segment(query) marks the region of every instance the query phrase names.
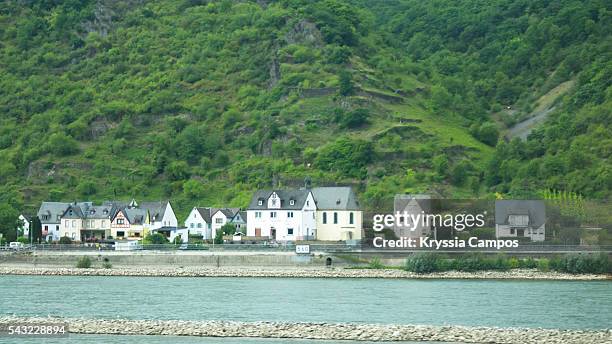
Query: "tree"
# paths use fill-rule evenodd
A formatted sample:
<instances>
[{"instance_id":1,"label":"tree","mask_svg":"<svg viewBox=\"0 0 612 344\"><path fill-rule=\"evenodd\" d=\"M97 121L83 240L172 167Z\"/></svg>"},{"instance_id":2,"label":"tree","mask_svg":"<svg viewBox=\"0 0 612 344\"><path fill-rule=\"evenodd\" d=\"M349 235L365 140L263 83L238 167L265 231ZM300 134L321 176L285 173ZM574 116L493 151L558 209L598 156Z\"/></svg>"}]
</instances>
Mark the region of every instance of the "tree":
<instances>
[{"instance_id":1,"label":"tree","mask_svg":"<svg viewBox=\"0 0 612 344\"><path fill-rule=\"evenodd\" d=\"M351 73L345 70L343 70L339 75L339 91L340 95L344 96L348 96L353 94L354 90L354 87Z\"/></svg>"},{"instance_id":2,"label":"tree","mask_svg":"<svg viewBox=\"0 0 612 344\"><path fill-rule=\"evenodd\" d=\"M10 204L6 203L0 203L0 233L3 234L4 239L8 242L15 241L17 237L17 229L19 226L19 213Z\"/></svg>"},{"instance_id":3,"label":"tree","mask_svg":"<svg viewBox=\"0 0 612 344\"><path fill-rule=\"evenodd\" d=\"M59 156L65 156L73 154L79 152L78 142L71 137L62 133L55 133L50 136L47 143L48 151Z\"/></svg>"},{"instance_id":4,"label":"tree","mask_svg":"<svg viewBox=\"0 0 612 344\"><path fill-rule=\"evenodd\" d=\"M367 123L369 117L369 113L368 109L364 108L360 108L349 112L348 113L344 113L340 120L340 126L344 128L357 128Z\"/></svg>"},{"instance_id":5,"label":"tree","mask_svg":"<svg viewBox=\"0 0 612 344\"><path fill-rule=\"evenodd\" d=\"M215 244L223 244L223 236L226 235L231 235L235 234L236 229L234 225L230 223L226 223L226 224L222 226L219 230L216 231L214 241Z\"/></svg>"},{"instance_id":6,"label":"tree","mask_svg":"<svg viewBox=\"0 0 612 344\"><path fill-rule=\"evenodd\" d=\"M167 174L169 179L174 181L187 179L189 176L189 167L186 162L182 161L174 161L168 165L166 169Z\"/></svg>"},{"instance_id":7,"label":"tree","mask_svg":"<svg viewBox=\"0 0 612 344\"><path fill-rule=\"evenodd\" d=\"M40 220L38 216L34 216L31 222L30 227L29 236L31 236L31 240L36 243L40 243L42 236L42 226Z\"/></svg>"}]
</instances>

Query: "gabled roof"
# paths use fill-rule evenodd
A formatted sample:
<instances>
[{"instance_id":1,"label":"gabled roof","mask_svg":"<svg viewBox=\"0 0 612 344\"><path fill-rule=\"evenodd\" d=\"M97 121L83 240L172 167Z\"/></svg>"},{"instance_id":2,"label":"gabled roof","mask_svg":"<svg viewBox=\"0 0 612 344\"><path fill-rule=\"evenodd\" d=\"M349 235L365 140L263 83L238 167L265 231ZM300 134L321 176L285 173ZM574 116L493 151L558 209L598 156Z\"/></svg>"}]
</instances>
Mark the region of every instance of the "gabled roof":
<instances>
[{"instance_id":1,"label":"gabled roof","mask_svg":"<svg viewBox=\"0 0 612 344\"><path fill-rule=\"evenodd\" d=\"M151 202L141 202L138 208L144 209L148 211L152 221L160 221L164 216L166 208L168 201L155 201Z\"/></svg>"},{"instance_id":2,"label":"gabled roof","mask_svg":"<svg viewBox=\"0 0 612 344\"><path fill-rule=\"evenodd\" d=\"M431 196L427 194L396 194L394 197L394 211L401 211L399 212L405 211L407 206L413 201L416 202L423 212L427 213L431 212L432 205Z\"/></svg>"},{"instance_id":3,"label":"gabled roof","mask_svg":"<svg viewBox=\"0 0 612 344\"><path fill-rule=\"evenodd\" d=\"M279 197L281 204L280 210L301 210L303 207L310 192L308 189L302 189L298 190L262 190L256 191L252 198L248 208L250 210L263 210L267 209L267 202L269 197L270 197L274 191ZM259 200L263 201L261 206L259 204ZM291 200L295 201L293 205L291 204Z\"/></svg>"},{"instance_id":4,"label":"gabled roof","mask_svg":"<svg viewBox=\"0 0 612 344\"><path fill-rule=\"evenodd\" d=\"M146 217L146 211L145 209L137 208L127 208L122 210L124 213L130 224L132 225L137 224L135 225L143 224Z\"/></svg>"},{"instance_id":5,"label":"gabled roof","mask_svg":"<svg viewBox=\"0 0 612 344\"><path fill-rule=\"evenodd\" d=\"M56 216L61 216L71 203L63 202L42 202L40 207L36 215L42 220L43 216L49 216L49 220L43 221L46 223L59 223Z\"/></svg>"},{"instance_id":6,"label":"gabled roof","mask_svg":"<svg viewBox=\"0 0 612 344\"><path fill-rule=\"evenodd\" d=\"M118 209L116 205L112 202L105 202L104 204L96 206L91 202L75 202L70 204L64 212L62 216L63 218L76 219L108 219L114 216Z\"/></svg>"},{"instance_id":7,"label":"gabled roof","mask_svg":"<svg viewBox=\"0 0 612 344\"><path fill-rule=\"evenodd\" d=\"M201 217L205 222L210 224L211 222L211 208L196 207L195 209L197 210Z\"/></svg>"},{"instance_id":8,"label":"gabled roof","mask_svg":"<svg viewBox=\"0 0 612 344\"><path fill-rule=\"evenodd\" d=\"M355 194L351 187L316 187L311 190L313 194L318 210L359 210L359 204Z\"/></svg>"},{"instance_id":9,"label":"gabled roof","mask_svg":"<svg viewBox=\"0 0 612 344\"><path fill-rule=\"evenodd\" d=\"M546 209L544 201L540 200L495 200L495 223L504 225L508 223L508 215L529 215L529 225L537 228L546 223Z\"/></svg>"},{"instance_id":10,"label":"gabled roof","mask_svg":"<svg viewBox=\"0 0 612 344\"><path fill-rule=\"evenodd\" d=\"M216 213L220 211L221 212L225 215L226 218L230 219L234 217L236 213L240 211L240 209L238 208L211 208L211 217L215 215Z\"/></svg>"}]
</instances>

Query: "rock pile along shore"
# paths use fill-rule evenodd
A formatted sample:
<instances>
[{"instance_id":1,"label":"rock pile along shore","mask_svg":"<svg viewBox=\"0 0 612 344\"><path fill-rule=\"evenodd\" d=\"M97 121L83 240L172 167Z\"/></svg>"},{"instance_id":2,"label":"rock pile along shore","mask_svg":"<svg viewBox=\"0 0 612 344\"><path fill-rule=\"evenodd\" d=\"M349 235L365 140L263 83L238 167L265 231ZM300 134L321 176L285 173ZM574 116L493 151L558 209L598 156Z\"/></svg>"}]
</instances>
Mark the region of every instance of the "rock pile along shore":
<instances>
[{"instance_id":1,"label":"rock pile along shore","mask_svg":"<svg viewBox=\"0 0 612 344\"><path fill-rule=\"evenodd\" d=\"M409 325L309 323L261 322L207 321L152 320L57 318L0 316L0 327L5 328L10 325L16 325L62 323L67 325L69 333L82 334L145 335L164 335L214 337L298 338L305 339L372 341L432 341L474 343L504 343L508 344L539 343L557 343L561 344L582 343L612 343L612 330L571 330L450 326Z\"/></svg>"},{"instance_id":2,"label":"rock pile along shore","mask_svg":"<svg viewBox=\"0 0 612 344\"><path fill-rule=\"evenodd\" d=\"M85 269L75 268L45 267L0 267L0 275L42 275L65 276L148 276L153 277L157 276L172 277L266 277L289 278L388 278L431 279L520 279L543 280L604 280L609 277L605 275L579 274L575 275L555 272L541 272L534 269L519 269L507 271L489 271L467 272L452 271L426 274L418 274L397 269L355 269L333 268L207 268L188 267L164 268L137 267L104 269L100 268L89 268Z\"/></svg>"}]
</instances>

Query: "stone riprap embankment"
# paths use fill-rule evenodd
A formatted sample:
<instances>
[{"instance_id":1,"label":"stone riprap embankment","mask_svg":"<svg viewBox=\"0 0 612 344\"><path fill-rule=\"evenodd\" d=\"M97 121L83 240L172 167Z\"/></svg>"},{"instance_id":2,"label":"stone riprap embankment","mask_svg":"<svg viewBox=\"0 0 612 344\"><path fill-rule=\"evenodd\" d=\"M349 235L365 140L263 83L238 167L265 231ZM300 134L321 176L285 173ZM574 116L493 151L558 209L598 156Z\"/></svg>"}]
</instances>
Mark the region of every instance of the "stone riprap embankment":
<instances>
[{"instance_id":1,"label":"stone riprap embankment","mask_svg":"<svg viewBox=\"0 0 612 344\"><path fill-rule=\"evenodd\" d=\"M448 326L410 325L309 323L258 322L210 321L148 320L109 319L42 318L8 316L0 316L0 326L50 323L63 323L67 325L69 333L82 334L143 335L161 335L215 337L299 338L304 339L372 341L431 341L473 343L505 343L509 344L540 343L557 343L561 344L582 343L612 343L612 330L571 330Z\"/></svg>"},{"instance_id":2,"label":"stone riprap embankment","mask_svg":"<svg viewBox=\"0 0 612 344\"><path fill-rule=\"evenodd\" d=\"M489 271L467 272L452 271L426 274L418 274L398 269L357 269L335 268L315 268L311 267L297 268L256 268L252 267L238 268L233 267L221 268L198 268L194 267L158 268L148 268L138 267L105 269L101 268L91 268L83 269L77 268L8 266L0 268L0 275L41 275L64 276L147 276L154 277L158 276L169 277L264 277L287 278L383 278L406 279L518 279L541 280L604 280L610 278L605 275L581 274L577 275L554 272L541 272L535 269L518 269L507 271Z\"/></svg>"}]
</instances>

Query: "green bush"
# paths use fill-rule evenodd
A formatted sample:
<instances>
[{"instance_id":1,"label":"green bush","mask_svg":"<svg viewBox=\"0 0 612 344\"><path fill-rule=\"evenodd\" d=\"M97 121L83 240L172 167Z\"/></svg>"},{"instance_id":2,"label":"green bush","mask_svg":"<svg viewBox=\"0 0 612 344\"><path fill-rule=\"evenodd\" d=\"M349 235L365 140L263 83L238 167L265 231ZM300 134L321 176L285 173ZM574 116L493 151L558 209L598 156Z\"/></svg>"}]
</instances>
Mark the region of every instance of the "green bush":
<instances>
[{"instance_id":1,"label":"green bush","mask_svg":"<svg viewBox=\"0 0 612 344\"><path fill-rule=\"evenodd\" d=\"M90 258L86 256L83 256L77 260L76 268L90 268L91 266L91 260Z\"/></svg>"},{"instance_id":2,"label":"green bush","mask_svg":"<svg viewBox=\"0 0 612 344\"><path fill-rule=\"evenodd\" d=\"M143 244L165 244L169 243L168 239L163 235L160 233L156 233L152 234L148 234L143 240Z\"/></svg>"},{"instance_id":3,"label":"green bush","mask_svg":"<svg viewBox=\"0 0 612 344\"><path fill-rule=\"evenodd\" d=\"M610 271L610 264L608 256L603 253L598 255L588 254L570 254L566 255L561 258L555 257L550 263L550 269L573 274L586 273L602 274Z\"/></svg>"},{"instance_id":4,"label":"green bush","mask_svg":"<svg viewBox=\"0 0 612 344\"><path fill-rule=\"evenodd\" d=\"M29 241L28 237L23 236L19 236L16 240L16 241L24 244L28 244L29 242Z\"/></svg>"},{"instance_id":5,"label":"green bush","mask_svg":"<svg viewBox=\"0 0 612 344\"><path fill-rule=\"evenodd\" d=\"M550 270L550 263L549 259L545 258L539 258L537 262L537 267L539 271L541 271L546 272Z\"/></svg>"},{"instance_id":6,"label":"green bush","mask_svg":"<svg viewBox=\"0 0 612 344\"><path fill-rule=\"evenodd\" d=\"M538 262L531 257L528 257L530 258L520 260L519 263L519 267L522 268L529 269L533 269L538 267Z\"/></svg>"},{"instance_id":7,"label":"green bush","mask_svg":"<svg viewBox=\"0 0 612 344\"><path fill-rule=\"evenodd\" d=\"M103 261L102 267L105 269L111 269L112 267L112 263L108 262L110 261L105 261L104 263Z\"/></svg>"},{"instance_id":8,"label":"green bush","mask_svg":"<svg viewBox=\"0 0 612 344\"><path fill-rule=\"evenodd\" d=\"M59 239L59 244L72 244L72 239L66 236L64 236Z\"/></svg>"},{"instance_id":9,"label":"green bush","mask_svg":"<svg viewBox=\"0 0 612 344\"><path fill-rule=\"evenodd\" d=\"M439 254L427 252L422 253L416 253L407 258L405 265L405 270L417 273L429 273L437 271L440 266L440 259Z\"/></svg>"},{"instance_id":10,"label":"green bush","mask_svg":"<svg viewBox=\"0 0 612 344\"><path fill-rule=\"evenodd\" d=\"M380 258L379 257L375 257L369 262L368 267L368 268L373 269L383 269L384 267L384 265L382 263Z\"/></svg>"}]
</instances>

